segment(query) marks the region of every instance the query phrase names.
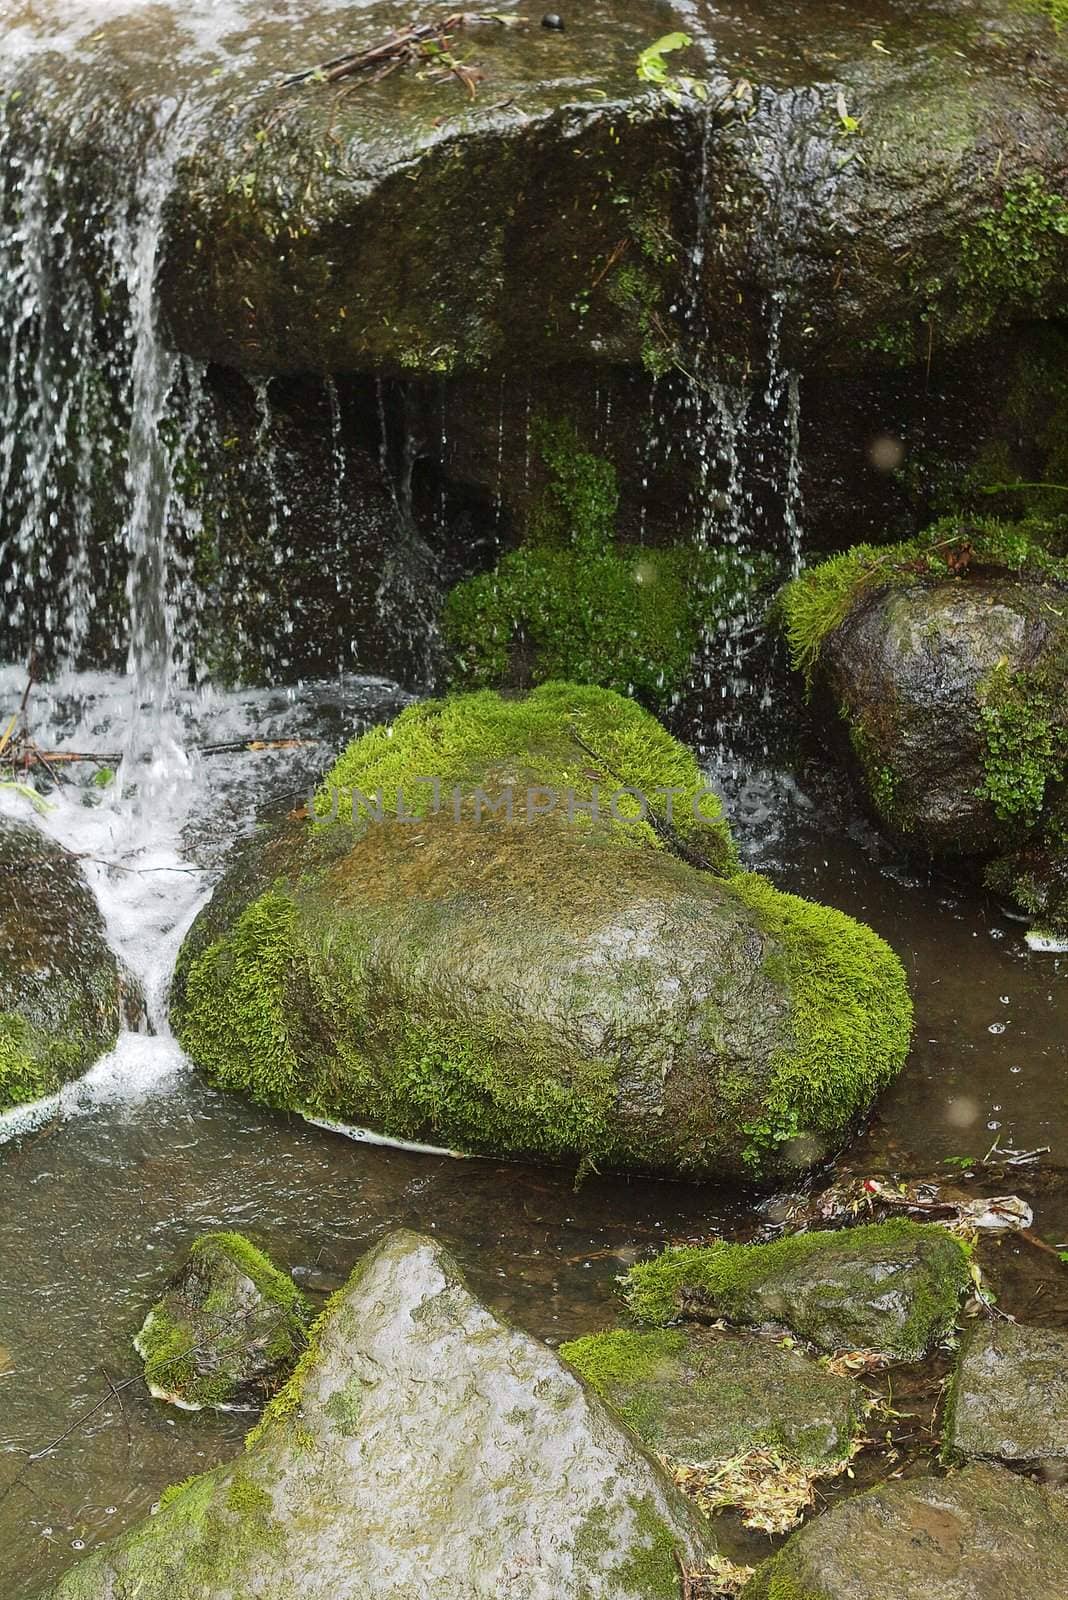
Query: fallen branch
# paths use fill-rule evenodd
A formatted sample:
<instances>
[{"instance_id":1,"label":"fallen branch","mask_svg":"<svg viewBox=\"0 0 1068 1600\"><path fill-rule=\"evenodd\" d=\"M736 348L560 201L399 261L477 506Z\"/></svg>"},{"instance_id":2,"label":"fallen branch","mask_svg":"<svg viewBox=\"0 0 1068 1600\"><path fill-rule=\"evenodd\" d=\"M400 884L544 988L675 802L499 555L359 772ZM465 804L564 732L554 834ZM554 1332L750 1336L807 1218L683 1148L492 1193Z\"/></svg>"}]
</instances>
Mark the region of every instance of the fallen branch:
<instances>
[{"instance_id":1,"label":"fallen branch","mask_svg":"<svg viewBox=\"0 0 1068 1600\"><path fill-rule=\"evenodd\" d=\"M399 68L417 62L437 67L459 78L473 99L480 72L452 58L449 48L455 31L481 25L511 27L525 25L527 19L495 13L456 12L439 21L411 25L377 44L358 51L348 52L284 78L279 86L284 89L310 82L334 84L351 77L377 83Z\"/></svg>"}]
</instances>

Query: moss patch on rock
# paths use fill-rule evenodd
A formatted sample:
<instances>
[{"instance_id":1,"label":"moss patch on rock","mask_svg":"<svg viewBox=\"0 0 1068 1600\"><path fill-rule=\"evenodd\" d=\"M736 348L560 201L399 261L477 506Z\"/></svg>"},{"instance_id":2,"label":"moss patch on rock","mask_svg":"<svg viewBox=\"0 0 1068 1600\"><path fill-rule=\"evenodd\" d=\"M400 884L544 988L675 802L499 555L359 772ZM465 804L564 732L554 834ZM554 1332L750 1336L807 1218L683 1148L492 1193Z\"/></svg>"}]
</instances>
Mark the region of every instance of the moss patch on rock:
<instances>
[{"instance_id":1,"label":"moss patch on rock","mask_svg":"<svg viewBox=\"0 0 1068 1600\"><path fill-rule=\"evenodd\" d=\"M701 1467L721 1463L761 1447L776 1451L786 1460L809 1466L842 1464L849 1458L866 1407L853 1380L833 1375L797 1351L785 1350L770 1341L702 1329L673 1327L651 1330L619 1328L562 1344L560 1354L612 1405L651 1449L673 1460Z\"/></svg>"},{"instance_id":2,"label":"moss patch on rock","mask_svg":"<svg viewBox=\"0 0 1068 1600\"><path fill-rule=\"evenodd\" d=\"M1068 583L1068 558L1057 548L1065 543L1066 529L1062 524L1038 521L1015 523L946 517L915 539L887 546L860 545L815 566L785 586L778 600L792 665L811 684L824 642L858 606L890 587L906 587L920 579L938 581L958 575L970 568L1001 571Z\"/></svg>"},{"instance_id":3,"label":"moss patch on rock","mask_svg":"<svg viewBox=\"0 0 1068 1600\"><path fill-rule=\"evenodd\" d=\"M204 1234L194 1242L186 1259L168 1283L164 1296L149 1313L134 1345L143 1359L146 1384L155 1397L171 1401L185 1409L224 1408L245 1400L264 1400L285 1378L305 1346L310 1316L309 1304L288 1275L278 1270L264 1253L238 1232Z\"/></svg>"},{"instance_id":4,"label":"moss patch on rock","mask_svg":"<svg viewBox=\"0 0 1068 1600\"><path fill-rule=\"evenodd\" d=\"M770 562L727 546L650 548L615 543L614 530L618 498L615 470L605 459L585 450L570 425L541 426L538 437L550 480L530 517L525 544L503 556L494 570L465 580L450 591L443 615L443 630L452 654L454 680L459 687L524 686L558 678L607 686L660 706L683 686L704 632L720 629L741 618L753 594L770 576Z\"/></svg>"},{"instance_id":5,"label":"moss patch on rock","mask_svg":"<svg viewBox=\"0 0 1068 1600\"><path fill-rule=\"evenodd\" d=\"M838 1231L823 1231L793 1235L762 1245L719 1244L669 1249L651 1261L634 1266L623 1279L625 1300L641 1321L664 1326L685 1314L747 1323L777 1320L824 1350L868 1348L903 1360L918 1360L953 1332L960 1298L971 1280L969 1253L962 1244L940 1228L895 1218L888 1222Z\"/></svg>"},{"instance_id":6,"label":"moss patch on rock","mask_svg":"<svg viewBox=\"0 0 1068 1600\"><path fill-rule=\"evenodd\" d=\"M510 785L517 813L525 812L530 787L545 792L530 803L537 806L551 793L573 799L574 822L588 815L579 808L597 796L623 838L659 849L670 845L670 833L696 845L710 869L729 874L737 860L720 801L711 790L692 753L637 704L610 690L566 682L549 682L523 697L506 697L490 691L426 701L406 709L393 723L369 731L349 746L327 776L317 799L318 815L349 817L364 815L376 809L387 815L427 816L436 810L455 816L457 789L461 813L471 814L477 790L486 794L485 807ZM649 819L645 821L639 794L648 802ZM618 795L615 814L608 807L612 795Z\"/></svg>"}]
</instances>

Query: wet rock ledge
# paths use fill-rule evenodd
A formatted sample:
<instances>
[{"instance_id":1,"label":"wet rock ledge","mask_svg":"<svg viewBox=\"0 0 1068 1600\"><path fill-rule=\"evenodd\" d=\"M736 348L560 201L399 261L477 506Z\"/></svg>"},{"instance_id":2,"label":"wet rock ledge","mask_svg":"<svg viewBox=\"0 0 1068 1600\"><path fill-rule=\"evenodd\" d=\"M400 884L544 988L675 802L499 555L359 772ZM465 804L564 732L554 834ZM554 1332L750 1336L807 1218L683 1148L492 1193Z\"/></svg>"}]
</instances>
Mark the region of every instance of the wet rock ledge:
<instances>
[{"instance_id":1,"label":"wet rock ledge","mask_svg":"<svg viewBox=\"0 0 1068 1600\"><path fill-rule=\"evenodd\" d=\"M478 77L473 98L455 77L406 68L377 83L282 82L287 74L383 41L398 24L396 7L304 1L267 25L238 8L224 33L197 12L122 6L82 24L61 5L35 22L16 7L6 77L17 144L59 135L77 161L89 205L102 186L119 187L138 141L156 146L155 169L173 168L162 291L171 334L182 351L241 370L433 373L567 363L668 366L694 312L722 351L766 350L768 297L783 296L783 349L791 360L855 365L862 349L907 361L1019 318L1065 309L1068 77L1066 44L1043 7L1000 0L949 0L920 7L894 0L873 12L756 0L724 13L639 0L577 7L563 31L492 22L458 34L454 50ZM709 96L667 95L637 75L638 55L676 26L695 42L669 59L671 75L705 82ZM712 242L701 258L689 252L698 237Z\"/></svg>"}]
</instances>

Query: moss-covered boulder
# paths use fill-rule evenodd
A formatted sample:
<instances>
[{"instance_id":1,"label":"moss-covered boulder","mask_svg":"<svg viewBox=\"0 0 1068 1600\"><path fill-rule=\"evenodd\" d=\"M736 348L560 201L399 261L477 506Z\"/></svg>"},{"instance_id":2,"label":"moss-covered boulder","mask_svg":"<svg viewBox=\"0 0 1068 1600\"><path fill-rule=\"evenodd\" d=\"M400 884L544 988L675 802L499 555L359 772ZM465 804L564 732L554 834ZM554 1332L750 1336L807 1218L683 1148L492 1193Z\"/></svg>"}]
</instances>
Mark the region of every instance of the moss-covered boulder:
<instances>
[{"instance_id":1,"label":"moss-covered boulder","mask_svg":"<svg viewBox=\"0 0 1068 1600\"><path fill-rule=\"evenodd\" d=\"M802 1353L761 1338L743 1337L707 1328L671 1328L651 1330L621 1328L581 1338L562 1345L559 1352L621 1415L653 1451L679 1462L706 1467L761 1449L770 1449L785 1461L808 1466L831 1466L847 1461L867 1407L857 1383L829 1372Z\"/></svg>"},{"instance_id":2,"label":"moss-covered boulder","mask_svg":"<svg viewBox=\"0 0 1068 1600\"><path fill-rule=\"evenodd\" d=\"M960 1297L972 1279L967 1248L941 1228L894 1218L886 1223L793 1235L760 1245L718 1243L702 1247L675 1247L631 1268L623 1281L626 1303L642 1321L663 1326L682 1316L749 1324L780 1323L823 1350L868 1350L905 1360L919 1360L954 1330Z\"/></svg>"},{"instance_id":3,"label":"moss-covered boulder","mask_svg":"<svg viewBox=\"0 0 1068 1600\"><path fill-rule=\"evenodd\" d=\"M1068 757L1068 561L1060 555L1066 535L1058 526L948 521L911 543L885 548L861 546L805 573L783 592L782 609L794 664L841 719L866 795L881 824L901 842L939 860L997 862L991 882L1052 923L1062 914L1057 879L1068 833L1064 802Z\"/></svg>"},{"instance_id":4,"label":"moss-covered boulder","mask_svg":"<svg viewBox=\"0 0 1068 1600\"><path fill-rule=\"evenodd\" d=\"M122 984L116 958L108 946L99 910L74 858L33 826L0 818L0 1110L45 1097L84 1072L116 1043L122 1012Z\"/></svg>"},{"instance_id":5,"label":"moss-covered boulder","mask_svg":"<svg viewBox=\"0 0 1068 1600\"><path fill-rule=\"evenodd\" d=\"M161 1299L149 1312L134 1344L144 1363L145 1382L152 1395L189 1411L263 1402L289 1374L304 1349L311 1317L309 1304L288 1275L278 1270L255 1245L238 1233L222 1232L199 1236L167 1284Z\"/></svg>"},{"instance_id":6,"label":"moss-covered boulder","mask_svg":"<svg viewBox=\"0 0 1068 1600\"><path fill-rule=\"evenodd\" d=\"M891 1482L840 1504L796 1533L779 1553L761 1566L742 1592L742 1600L917 1600L1006 1600L1010 1597L1052 1597L1068 1593L1068 1525L1059 1494L999 1468L979 1466L945 1477Z\"/></svg>"},{"instance_id":7,"label":"moss-covered boulder","mask_svg":"<svg viewBox=\"0 0 1068 1600\"><path fill-rule=\"evenodd\" d=\"M422 1143L709 1177L759 1176L809 1166L835 1148L904 1061L910 1037L911 1006L899 961L873 933L840 914L776 892L762 877L738 873L725 822L691 755L635 704L606 690L551 683L518 700L486 692L418 705L348 747L319 795L324 821L271 831L237 862L189 934L179 960L171 1011L182 1046L215 1083L267 1102Z\"/></svg>"},{"instance_id":8,"label":"moss-covered boulder","mask_svg":"<svg viewBox=\"0 0 1068 1600\"><path fill-rule=\"evenodd\" d=\"M1004 1320L975 1326L965 1340L947 1400L943 1446L948 1457L995 1459L1026 1464L1068 1458L1068 1335L1053 1329L1029 1327Z\"/></svg>"},{"instance_id":9,"label":"moss-covered boulder","mask_svg":"<svg viewBox=\"0 0 1068 1600\"><path fill-rule=\"evenodd\" d=\"M158 1514L75 1567L52 1591L52 1600L202 1600L238 1594L273 1600L396 1600L397 1596L523 1595L524 1600L678 1600L680 1563L698 1573L716 1552L711 1531L628 1430L547 1346L500 1321L473 1296L455 1262L436 1241L405 1232L392 1234L358 1264L347 1285L331 1300L293 1377L269 1407L239 1459L165 1494Z\"/></svg>"}]
</instances>

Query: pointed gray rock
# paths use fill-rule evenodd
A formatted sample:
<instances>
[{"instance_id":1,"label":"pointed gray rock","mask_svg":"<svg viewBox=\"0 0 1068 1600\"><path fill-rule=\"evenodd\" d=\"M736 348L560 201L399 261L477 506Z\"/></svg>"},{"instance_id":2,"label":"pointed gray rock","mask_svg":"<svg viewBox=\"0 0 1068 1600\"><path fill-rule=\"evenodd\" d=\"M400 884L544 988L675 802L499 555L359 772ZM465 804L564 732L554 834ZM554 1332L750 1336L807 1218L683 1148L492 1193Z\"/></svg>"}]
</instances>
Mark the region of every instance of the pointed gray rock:
<instances>
[{"instance_id":1,"label":"pointed gray rock","mask_svg":"<svg viewBox=\"0 0 1068 1600\"><path fill-rule=\"evenodd\" d=\"M344 1290L332 1300L292 1380L268 1409L244 1456L166 1495L158 1514L95 1553L60 1580L53 1600L322 1600L679 1600L680 1563L699 1571L716 1550L711 1531L638 1442L546 1345L500 1321L472 1295L453 1259L433 1240L402 1231L391 1235L359 1263Z\"/></svg>"}]
</instances>

